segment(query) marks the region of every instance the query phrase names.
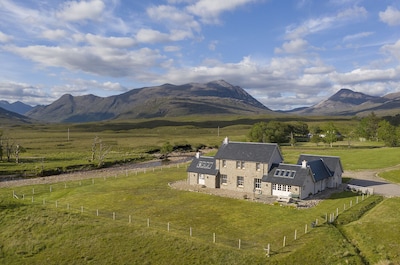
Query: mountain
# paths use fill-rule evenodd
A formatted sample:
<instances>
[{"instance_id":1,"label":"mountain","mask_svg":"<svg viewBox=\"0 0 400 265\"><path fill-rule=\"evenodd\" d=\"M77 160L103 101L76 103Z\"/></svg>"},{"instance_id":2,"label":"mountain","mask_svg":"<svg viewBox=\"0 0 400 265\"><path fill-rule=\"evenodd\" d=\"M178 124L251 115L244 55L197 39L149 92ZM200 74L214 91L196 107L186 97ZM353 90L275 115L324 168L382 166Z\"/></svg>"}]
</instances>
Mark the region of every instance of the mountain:
<instances>
[{"instance_id":1,"label":"mountain","mask_svg":"<svg viewBox=\"0 0 400 265\"><path fill-rule=\"evenodd\" d=\"M271 113L273 112L255 99L239 86L234 86L222 80L218 80L204 84L196 83L192 83L181 85L165 84L160 86L148 87L133 89L123 94L107 97L99 97L94 95L74 96L68 94L64 95L50 105L42 106L37 106L25 114L32 118L52 122L81 122L98 121L112 119L124 119L143 118L166 117L192 115L238 114L262 114Z\"/></svg>"},{"instance_id":2,"label":"mountain","mask_svg":"<svg viewBox=\"0 0 400 265\"><path fill-rule=\"evenodd\" d=\"M376 114L381 116L398 114L400 111L400 93L389 94L383 97L373 96L343 88L327 99L313 106L305 108L295 109L287 112L294 114L302 115L335 116L365 116L373 112Z\"/></svg>"},{"instance_id":3,"label":"mountain","mask_svg":"<svg viewBox=\"0 0 400 265\"><path fill-rule=\"evenodd\" d=\"M28 124L32 122L30 118L27 117L14 112L12 112L3 108L0 107L0 131L3 125L11 125L24 124Z\"/></svg>"},{"instance_id":4,"label":"mountain","mask_svg":"<svg viewBox=\"0 0 400 265\"><path fill-rule=\"evenodd\" d=\"M34 108L33 107L29 105L23 103L19 101L13 103L9 103L9 102L4 100L0 100L0 107L6 110L10 111L23 115L27 112Z\"/></svg>"}]
</instances>

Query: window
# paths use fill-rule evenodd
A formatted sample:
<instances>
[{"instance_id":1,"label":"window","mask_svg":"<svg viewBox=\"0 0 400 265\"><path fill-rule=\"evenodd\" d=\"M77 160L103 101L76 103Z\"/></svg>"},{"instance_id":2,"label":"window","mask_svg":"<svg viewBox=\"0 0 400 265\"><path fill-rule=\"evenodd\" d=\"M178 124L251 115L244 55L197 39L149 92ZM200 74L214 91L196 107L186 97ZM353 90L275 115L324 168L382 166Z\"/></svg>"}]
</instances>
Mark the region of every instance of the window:
<instances>
[{"instance_id":1,"label":"window","mask_svg":"<svg viewBox=\"0 0 400 265\"><path fill-rule=\"evenodd\" d=\"M277 190L277 184L274 183L272 187L274 189L272 190Z\"/></svg>"},{"instance_id":2,"label":"window","mask_svg":"<svg viewBox=\"0 0 400 265\"><path fill-rule=\"evenodd\" d=\"M283 189L282 185L283 186L282 184L278 184L278 189L276 190L281 191L282 191L282 187Z\"/></svg>"},{"instance_id":3,"label":"window","mask_svg":"<svg viewBox=\"0 0 400 265\"><path fill-rule=\"evenodd\" d=\"M222 160L222 166L225 167L226 167L226 160Z\"/></svg>"},{"instance_id":4,"label":"window","mask_svg":"<svg viewBox=\"0 0 400 265\"><path fill-rule=\"evenodd\" d=\"M239 187L243 187L244 185L244 177L242 176L237 176L237 186Z\"/></svg>"},{"instance_id":5,"label":"window","mask_svg":"<svg viewBox=\"0 0 400 265\"><path fill-rule=\"evenodd\" d=\"M261 186L262 180L258 178L255 178L254 181L254 188L257 189L261 189Z\"/></svg>"},{"instance_id":6,"label":"window","mask_svg":"<svg viewBox=\"0 0 400 265\"><path fill-rule=\"evenodd\" d=\"M221 184L227 184L227 175L221 174Z\"/></svg>"},{"instance_id":7,"label":"window","mask_svg":"<svg viewBox=\"0 0 400 265\"><path fill-rule=\"evenodd\" d=\"M260 163L256 163L256 171L260 171L261 170L261 166Z\"/></svg>"},{"instance_id":8,"label":"window","mask_svg":"<svg viewBox=\"0 0 400 265\"><path fill-rule=\"evenodd\" d=\"M294 178L296 171L289 170L283 169L276 169L276 172L275 170L274 176L278 177L293 178Z\"/></svg>"},{"instance_id":9,"label":"window","mask_svg":"<svg viewBox=\"0 0 400 265\"><path fill-rule=\"evenodd\" d=\"M245 167L245 162L243 161L236 161L236 168L239 169L244 169Z\"/></svg>"}]
</instances>

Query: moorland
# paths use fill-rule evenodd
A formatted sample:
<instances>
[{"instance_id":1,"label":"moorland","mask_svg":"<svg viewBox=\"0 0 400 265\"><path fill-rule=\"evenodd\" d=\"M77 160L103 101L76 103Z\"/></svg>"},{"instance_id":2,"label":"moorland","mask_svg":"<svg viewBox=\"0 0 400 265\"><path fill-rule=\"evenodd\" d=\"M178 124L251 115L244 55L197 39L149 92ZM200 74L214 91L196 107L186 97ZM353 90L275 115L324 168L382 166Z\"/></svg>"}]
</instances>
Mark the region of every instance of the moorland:
<instances>
[{"instance_id":1,"label":"moorland","mask_svg":"<svg viewBox=\"0 0 400 265\"><path fill-rule=\"evenodd\" d=\"M58 183L5 188L0 188L0 263L5 264L396 264L400 263L400 246L398 240L400 228L399 213L400 199L372 195L368 196L348 191L338 192L309 209L299 209L278 204L263 204L250 201L219 197L201 193L171 189L167 183L186 179L186 163L170 166L160 166L146 170L130 170L111 177L99 175L91 179L65 181ZM235 141L248 141L251 127L260 121L277 120L286 124L298 122L298 117L275 117L263 116L198 116L72 124L16 124L2 127L2 136L14 146L19 145L18 164L15 155L0 161L1 175L16 178L45 178L49 175L107 167L158 159L167 143L178 153L200 150L206 153L219 146L225 136ZM294 144L282 144L281 149L287 163L295 163L299 154L306 153L340 156L346 172L387 168L399 164L400 148L386 147L383 142L345 138L332 144L299 141ZM311 128L332 123L342 132L350 132L360 121L347 117L310 117L301 119ZM381 176L393 182L400 182L397 171L390 171ZM268 246L270 256L266 257Z\"/></svg>"}]
</instances>

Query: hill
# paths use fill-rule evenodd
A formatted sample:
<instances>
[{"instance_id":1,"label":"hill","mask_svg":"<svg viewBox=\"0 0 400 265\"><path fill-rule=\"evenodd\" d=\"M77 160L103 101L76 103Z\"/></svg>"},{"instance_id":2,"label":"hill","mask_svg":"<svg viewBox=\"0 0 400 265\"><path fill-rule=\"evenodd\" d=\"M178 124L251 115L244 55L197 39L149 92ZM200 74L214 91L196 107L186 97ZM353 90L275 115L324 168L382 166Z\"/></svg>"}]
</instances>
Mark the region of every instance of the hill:
<instances>
[{"instance_id":1,"label":"hill","mask_svg":"<svg viewBox=\"0 0 400 265\"><path fill-rule=\"evenodd\" d=\"M23 115L27 112L34 108L33 107L19 101L13 103L9 103L9 102L4 100L0 100L0 107L6 110L17 113Z\"/></svg>"},{"instance_id":2,"label":"hill","mask_svg":"<svg viewBox=\"0 0 400 265\"><path fill-rule=\"evenodd\" d=\"M373 96L343 88L327 99L311 107L295 109L287 112L294 114L303 115L326 116L365 116L372 112L374 112L380 116L397 114L400 110L400 93L389 94L383 97Z\"/></svg>"},{"instance_id":3,"label":"hill","mask_svg":"<svg viewBox=\"0 0 400 265\"><path fill-rule=\"evenodd\" d=\"M273 112L255 99L239 86L234 86L222 80L202 84L198 83L192 83L181 85L165 84L160 86L148 87L133 89L123 94L107 97L99 97L94 95L74 96L67 94L49 105L36 107L29 111L26 115L32 118L53 122L82 122L97 121L113 119L129 119L144 118L171 117L193 115L238 114L265 114Z\"/></svg>"},{"instance_id":4,"label":"hill","mask_svg":"<svg viewBox=\"0 0 400 265\"><path fill-rule=\"evenodd\" d=\"M14 112L12 112L0 107L0 125L1 123L0 129L5 125L10 125L27 124L32 123L32 120L31 119L27 117Z\"/></svg>"}]
</instances>

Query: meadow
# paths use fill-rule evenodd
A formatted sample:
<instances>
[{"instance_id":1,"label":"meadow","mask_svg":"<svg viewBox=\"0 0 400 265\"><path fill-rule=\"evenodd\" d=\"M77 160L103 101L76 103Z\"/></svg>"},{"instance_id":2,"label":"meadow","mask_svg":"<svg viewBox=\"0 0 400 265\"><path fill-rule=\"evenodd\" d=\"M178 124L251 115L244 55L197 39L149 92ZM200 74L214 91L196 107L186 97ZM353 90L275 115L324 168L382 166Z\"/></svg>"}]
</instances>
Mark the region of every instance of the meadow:
<instances>
[{"instance_id":1,"label":"meadow","mask_svg":"<svg viewBox=\"0 0 400 265\"><path fill-rule=\"evenodd\" d=\"M400 264L399 244L397 239L400 223L397 209L400 203L399 198L384 198L377 196L363 196L350 192L338 193L314 207L301 210L276 204L271 205L214 196L207 194L171 189L168 183L186 178L186 163L175 167L161 167L145 171L133 171L113 177L91 179L51 184L0 189L0 264L253 264ZM234 119L218 127L219 122L159 121L154 126L143 121L136 123L77 125L33 125L31 131L20 127L9 128L3 131L13 136L26 150L20 157L46 157L42 162L45 168L71 166L77 164L87 165L92 140L96 135L114 146L108 160L124 161L139 159L145 160L152 158L148 150L158 148L166 141L194 146L217 147L226 135L233 140L244 141L252 121L238 122ZM379 169L397 165L400 149L383 147L378 143L352 143L349 149L348 142L339 142L333 147L300 143L294 147L281 146L286 162L295 163L299 153L313 153L340 156L345 170ZM13 165L2 162L2 171L19 170L20 165ZM327 222L328 216L339 213L333 223ZM266 257L266 247L270 243L270 257ZM318 225L312 229L311 223L317 221ZM23 163L25 167L30 167L32 163Z\"/></svg>"}]
</instances>

